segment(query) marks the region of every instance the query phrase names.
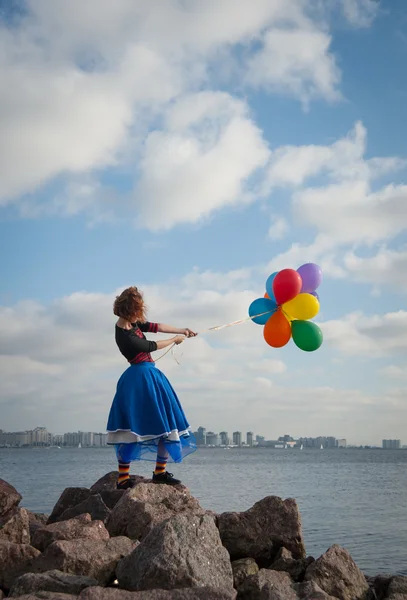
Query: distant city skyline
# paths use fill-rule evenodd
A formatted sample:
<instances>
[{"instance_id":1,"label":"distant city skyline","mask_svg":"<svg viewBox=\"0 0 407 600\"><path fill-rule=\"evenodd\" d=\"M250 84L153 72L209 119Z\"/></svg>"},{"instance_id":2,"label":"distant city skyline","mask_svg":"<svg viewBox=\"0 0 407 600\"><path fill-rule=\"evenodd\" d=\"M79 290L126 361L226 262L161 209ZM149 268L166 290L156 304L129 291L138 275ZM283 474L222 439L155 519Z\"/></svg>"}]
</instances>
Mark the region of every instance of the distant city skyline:
<instances>
[{"instance_id":1,"label":"distant city skyline","mask_svg":"<svg viewBox=\"0 0 407 600\"><path fill-rule=\"evenodd\" d=\"M243 431L234 431L231 436L224 430L219 433L208 430L201 426L193 433L196 438L198 447L247 447L302 448L317 448L322 449L356 447L381 447L376 445L354 444L348 444L346 438L337 438L333 436L302 437L294 438L290 434L285 434L275 439L267 439L261 435L248 431L244 435ZM103 447L107 445L107 434L100 432L80 431L55 434L51 432L45 427L40 426L30 430L23 430L12 432L7 432L0 429L0 447L49 446L82 447ZM405 448L400 439L382 439L381 445L382 449L398 449Z\"/></svg>"}]
</instances>

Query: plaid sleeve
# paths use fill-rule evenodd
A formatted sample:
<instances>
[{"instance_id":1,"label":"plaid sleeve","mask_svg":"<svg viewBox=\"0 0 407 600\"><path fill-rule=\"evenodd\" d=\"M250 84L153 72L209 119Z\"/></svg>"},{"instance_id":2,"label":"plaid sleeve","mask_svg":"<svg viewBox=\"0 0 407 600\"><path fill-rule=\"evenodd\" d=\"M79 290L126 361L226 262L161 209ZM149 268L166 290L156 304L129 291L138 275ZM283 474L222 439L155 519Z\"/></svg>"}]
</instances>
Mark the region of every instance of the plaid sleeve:
<instances>
[{"instance_id":1,"label":"plaid sleeve","mask_svg":"<svg viewBox=\"0 0 407 600\"><path fill-rule=\"evenodd\" d=\"M149 322L146 322L142 323L138 323L138 325L141 331L145 333L149 332L150 333L157 333L158 331L158 324L156 323Z\"/></svg>"}]
</instances>

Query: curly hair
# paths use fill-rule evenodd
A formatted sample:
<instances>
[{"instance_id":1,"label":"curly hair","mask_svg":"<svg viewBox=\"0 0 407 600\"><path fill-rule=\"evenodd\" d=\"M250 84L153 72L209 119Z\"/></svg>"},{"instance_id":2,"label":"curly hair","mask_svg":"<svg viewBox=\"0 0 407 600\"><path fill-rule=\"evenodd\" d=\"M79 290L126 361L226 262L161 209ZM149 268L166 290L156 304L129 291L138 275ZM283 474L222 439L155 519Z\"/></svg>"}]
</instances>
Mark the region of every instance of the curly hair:
<instances>
[{"instance_id":1,"label":"curly hair","mask_svg":"<svg viewBox=\"0 0 407 600\"><path fill-rule=\"evenodd\" d=\"M137 287L133 286L128 288L127 288L118 296L116 296L113 307L113 311L116 316L132 321L136 318L136 321L145 322L146 320L146 307L143 298L143 294L139 291Z\"/></svg>"}]
</instances>

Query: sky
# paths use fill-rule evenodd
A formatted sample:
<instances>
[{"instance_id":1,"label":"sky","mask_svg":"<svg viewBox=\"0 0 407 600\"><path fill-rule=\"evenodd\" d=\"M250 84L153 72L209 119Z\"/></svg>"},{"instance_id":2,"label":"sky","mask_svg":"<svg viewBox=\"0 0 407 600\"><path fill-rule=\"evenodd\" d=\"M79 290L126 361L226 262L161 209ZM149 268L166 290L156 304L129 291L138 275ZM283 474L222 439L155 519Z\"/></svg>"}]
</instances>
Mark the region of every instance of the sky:
<instances>
[{"instance_id":1,"label":"sky","mask_svg":"<svg viewBox=\"0 0 407 600\"><path fill-rule=\"evenodd\" d=\"M117 380L128 365L115 346L113 300L124 287L135 284L144 291L150 320L195 329L200 333L157 362L177 391L192 428L249 431L274 439L289 432L293 437L332 435L354 444L381 444L382 438L397 438L407 445L407 275L407 147L405 131L407 96L407 8L404 0L163 0L148 4L140 0L50 0L2 1L0 12L0 430L13 431L45 426L54 433L82 430L104 431ZM264 294L266 278L275 270L298 267L309 260L320 265L325 276L319 290L321 307L316 320L324 333L324 344L314 353L301 352L292 341L279 351L264 343L262 327L250 322L214 332L205 329L246 317L251 302Z\"/></svg>"}]
</instances>

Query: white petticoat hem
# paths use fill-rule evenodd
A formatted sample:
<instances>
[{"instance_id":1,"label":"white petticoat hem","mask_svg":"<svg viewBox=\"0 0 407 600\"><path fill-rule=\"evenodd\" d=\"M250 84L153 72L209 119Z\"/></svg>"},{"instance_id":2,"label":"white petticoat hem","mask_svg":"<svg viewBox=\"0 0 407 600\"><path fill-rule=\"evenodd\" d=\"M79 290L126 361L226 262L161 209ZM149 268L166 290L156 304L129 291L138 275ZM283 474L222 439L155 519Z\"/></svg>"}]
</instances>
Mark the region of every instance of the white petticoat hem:
<instances>
[{"instance_id":1,"label":"white petticoat hem","mask_svg":"<svg viewBox=\"0 0 407 600\"><path fill-rule=\"evenodd\" d=\"M190 428L183 431L174 430L157 435L148 435L142 436L129 430L125 430L107 431L107 444L136 443L141 443L161 438L165 438L166 441L173 442L180 442L180 437L187 435L189 435Z\"/></svg>"}]
</instances>

